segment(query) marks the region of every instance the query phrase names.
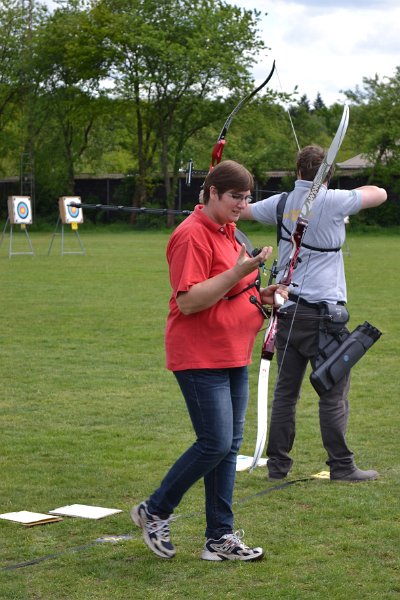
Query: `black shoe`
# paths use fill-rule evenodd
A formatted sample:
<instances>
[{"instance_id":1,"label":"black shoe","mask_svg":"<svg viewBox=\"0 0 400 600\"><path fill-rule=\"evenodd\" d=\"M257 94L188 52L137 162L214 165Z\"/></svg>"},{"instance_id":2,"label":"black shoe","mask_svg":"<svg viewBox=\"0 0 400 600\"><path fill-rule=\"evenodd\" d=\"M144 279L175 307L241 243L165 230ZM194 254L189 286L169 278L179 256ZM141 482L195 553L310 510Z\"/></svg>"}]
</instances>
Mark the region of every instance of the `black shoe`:
<instances>
[{"instance_id":1,"label":"black shoe","mask_svg":"<svg viewBox=\"0 0 400 600\"><path fill-rule=\"evenodd\" d=\"M374 470L363 470L356 468L355 470L347 474L343 475L337 474L339 475L330 475L330 481L356 482L360 482L372 480L376 480L379 476L378 472Z\"/></svg>"}]
</instances>

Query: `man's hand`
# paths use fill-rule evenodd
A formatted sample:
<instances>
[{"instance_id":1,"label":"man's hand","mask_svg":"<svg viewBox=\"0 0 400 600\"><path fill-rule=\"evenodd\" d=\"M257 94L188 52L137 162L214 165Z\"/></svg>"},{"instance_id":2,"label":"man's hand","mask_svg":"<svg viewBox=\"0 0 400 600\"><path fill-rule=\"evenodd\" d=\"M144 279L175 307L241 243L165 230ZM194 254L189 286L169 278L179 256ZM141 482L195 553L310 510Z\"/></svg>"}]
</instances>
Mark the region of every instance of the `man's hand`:
<instances>
[{"instance_id":1,"label":"man's hand","mask_svg":"<svg viewBox=\"0 0 400 600\"><path fill-rule=\"evenodd\" d=\"M288 290L287 286L285 286L278 284L272 284L267 287L260 290L261 303L263 304L275 305L275 294L277 293L286 301L288 298Z\"/></svg>"}]
</instances>

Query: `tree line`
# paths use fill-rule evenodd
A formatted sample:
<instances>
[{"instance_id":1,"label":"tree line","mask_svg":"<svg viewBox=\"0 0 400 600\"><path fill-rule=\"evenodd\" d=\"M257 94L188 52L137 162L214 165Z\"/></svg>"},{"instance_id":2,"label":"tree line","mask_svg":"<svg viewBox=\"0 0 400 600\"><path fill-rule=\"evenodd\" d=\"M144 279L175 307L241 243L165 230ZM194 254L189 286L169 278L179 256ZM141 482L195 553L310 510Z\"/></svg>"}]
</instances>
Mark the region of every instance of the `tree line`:
<instances>
[{"instance_id":1,"label":"tree line","mask_svg":"<svg viewBox=\"0 0 400 600\"><path fill-rule=\"evenodd\" d=\"M224 121L238 101L255 86L250 71L269 41L261 39L258 28L260 12L230 5L221 0L64 0L51 13L43 3L31 0L6 0L0 3L0 179L24 172L24 157L29 157L33 165L37 216L45 216L59 196L73 194L75 174L125 173L126 181L124 203L139 207L154 202L166 207L174 207L180 171L192 157L195 169L208 170L213 147ZM313 102L295 90L278 93L267 88L251 100L236 117L230 129L224 158L233 158L245 164L263 184L269 170L292 170L297 149L288 113L300 144L317 143L327 148L335 132L343 109L338 103L327 107L319 93ZM382 225L399 224L400 218L399 205L396 201L400 184L400 70L399 66L391 77L363 79L363 87L344 91L351 106L350 126L342 147L340 161L363 152L371 164L365 175L366 181L388 187L391 200L376 219Z\"/></svg>"}]
</instances>

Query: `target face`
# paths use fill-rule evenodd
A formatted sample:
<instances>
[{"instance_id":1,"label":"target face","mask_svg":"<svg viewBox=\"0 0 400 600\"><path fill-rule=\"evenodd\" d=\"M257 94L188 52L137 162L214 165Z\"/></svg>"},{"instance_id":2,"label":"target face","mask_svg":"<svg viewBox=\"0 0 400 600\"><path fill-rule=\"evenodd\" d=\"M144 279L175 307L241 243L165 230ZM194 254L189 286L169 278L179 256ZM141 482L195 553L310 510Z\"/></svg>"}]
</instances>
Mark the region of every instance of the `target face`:
<instances>
[{"instance_id":1,"label":"target face","mask_svg":"<svg viewBox=\"0 0 400 600\"><path fill-rule=\"evenodd\" d=\"M78 223L83 223L83 212L81 208L70 206L71 203L81 203L81 197L74 197L60 197L59 202L60 216L63 223L67 224Z\"/></svg>"},{"instance_id":2,"label":"target face","mask_svg":"<svg viewBox=\"0 0 400 600\"><path fill-rule=\"evenodd\" d=\"M31 224L32 220L31 199L27 196L12 196L8 198L8 208L10 223L15 224Z\"/></svg>"}]
</instances>

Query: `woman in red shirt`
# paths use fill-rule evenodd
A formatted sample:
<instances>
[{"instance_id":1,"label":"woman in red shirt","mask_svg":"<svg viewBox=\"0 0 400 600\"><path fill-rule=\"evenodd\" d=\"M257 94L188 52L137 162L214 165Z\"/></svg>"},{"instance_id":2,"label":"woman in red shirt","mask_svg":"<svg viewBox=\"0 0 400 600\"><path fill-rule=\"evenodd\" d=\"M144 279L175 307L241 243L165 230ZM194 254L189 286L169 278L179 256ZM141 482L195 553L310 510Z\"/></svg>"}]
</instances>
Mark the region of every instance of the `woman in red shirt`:
<instances>
[{"instance_id":1,"label":"woman in red shirt","mask_svg":"<svg viewBox=\"0 0 400 600\"><path fill-rule=\"evenodd\" d=\"M248 398L248 377L247 370L256 336L263 323L263 317L256 305L250 302L250 296L255 295L261 304L272 303L276 285L259 290L256 282L260 265L271 255L272 247L264 247L256 257L249 256L235 238L236 223L250 200L254 183L252 175L241 165L233 161L224 161L211 170L204 183L203 205L197 205L194 212L175 229L168 244L167 253L172 291L165 335L167 368L173 371L183 393L197 438L193 445L177 460L154 493L131 511L132 520L142 529L145 542L154 553L163 558L172 558L176 553L170 539L169 523L174 510L187 490L200 478L204 478L206 502L206 541L202 554L204 560L257 560L263 557L262 547L251 548L244 544L239 534L233 530L232 500L236 469L236 457L241 444ZM285 298L286 290L278 288Z\"/></svg>"}]
</instances>

